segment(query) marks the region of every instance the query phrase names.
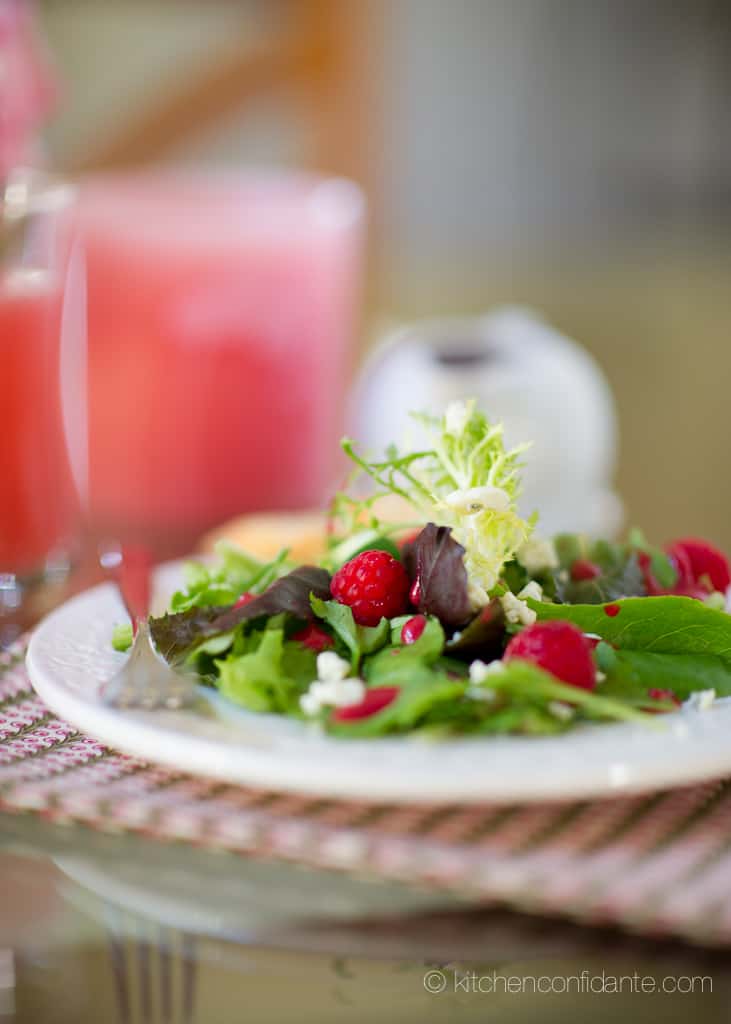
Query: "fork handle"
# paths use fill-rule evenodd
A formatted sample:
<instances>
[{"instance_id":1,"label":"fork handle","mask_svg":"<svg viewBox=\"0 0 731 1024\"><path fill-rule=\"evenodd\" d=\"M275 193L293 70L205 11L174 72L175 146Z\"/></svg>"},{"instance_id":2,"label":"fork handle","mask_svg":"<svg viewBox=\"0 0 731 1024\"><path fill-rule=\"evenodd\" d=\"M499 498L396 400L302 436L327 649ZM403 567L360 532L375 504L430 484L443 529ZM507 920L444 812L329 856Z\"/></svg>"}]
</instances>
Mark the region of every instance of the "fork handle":
<instances>
[{"instance_id":1,"label":"fork handle","mask_svg":"<svg viewBox=\"0 0 731 1024\"><path fill-rule=\"evenodd\" d=\"M126 545L122 548L120 564L116 571L116 578L125 607L132 621L134 631L137 631L138 622L146 620L149 610L151 595L151 578L152 560L149 550L142 546Z\"/></svg>"}]
</instances>

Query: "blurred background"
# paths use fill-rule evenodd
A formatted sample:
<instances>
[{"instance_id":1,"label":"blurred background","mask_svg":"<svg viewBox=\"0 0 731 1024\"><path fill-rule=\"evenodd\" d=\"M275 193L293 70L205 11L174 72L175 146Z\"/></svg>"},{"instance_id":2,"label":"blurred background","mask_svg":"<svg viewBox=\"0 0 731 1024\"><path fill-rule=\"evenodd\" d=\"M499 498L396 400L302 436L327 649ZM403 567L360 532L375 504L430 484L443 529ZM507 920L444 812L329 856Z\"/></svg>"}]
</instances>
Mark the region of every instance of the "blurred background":
<instances>
[{"instance_id":1,"label":"blurred background","mask_svg":"<svg viewBox=\"0 0 731 1024\"><path fill-rule=\"evenodd\" d=\"M480 313L499 303L521 303L540 310L559 330L586 346L606 373L617 402L620 432L618 485L630 520L658 539L698 532L731 549L731 479L727 469L731 364L731 5L725 0L425 0L176 0L40 0L39 13L61 84L61 101L45 135L52 165L74 174L150 166L284 166L343 174L361 183L369 203L368 267L361 353L388 324L437 313Z\"/></svg>"}]
</instances>

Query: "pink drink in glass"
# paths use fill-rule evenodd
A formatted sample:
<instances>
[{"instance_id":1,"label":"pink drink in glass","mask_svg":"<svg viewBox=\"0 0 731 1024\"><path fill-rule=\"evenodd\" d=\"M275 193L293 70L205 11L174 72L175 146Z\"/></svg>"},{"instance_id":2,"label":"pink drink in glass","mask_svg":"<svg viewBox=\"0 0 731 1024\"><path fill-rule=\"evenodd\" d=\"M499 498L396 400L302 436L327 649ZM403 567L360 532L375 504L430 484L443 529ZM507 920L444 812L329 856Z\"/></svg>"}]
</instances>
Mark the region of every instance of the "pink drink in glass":
<instances>
[{"instance_id":1,"label":"pink drink in glass","mask_svg":"<svg viewBox=\"0 0 731 1024\"><path fill-rule=\"evenodd\" d=\"M97 532L138 536L165 553L184 550L208 527L247 510L309 508L325 501L334 480L357 296L362 220L361 194L351 183L292 176L188 177L143 175L90 181L81 189L80 214L87 254L89 355L90 512Z\"/></svg>"},{"instance_id":2,"label":"pink drink in glass","mask_svg":"<svg viewBox=\"0 0 731 1024\"><path fill-rule=\"evenodd\" d=\"M0 376L2 419L0 434L0 647L19 625L11 620L17 611L21 615L32 584L44 582L50 574L59 581L78 545L80 521L77 487L85 466L85 403L83 391L83 263L70 230L74 190L35 171L16 171L8 178L0 197Z\"/></svg>"},{"instance_id":3,"label":"pink drink in glass","mask_svg":"<svg viewBox=\"0 0 731 1024\"><path fill-rule=\"evenodd\" d=\"M42 271L21 272L0 279L0 378L3 394L0 444L0 571L24 577L41 570L49 557L60 551L71 535L76 518L76 504L66 448L61 405L59 340L61 301L60 288L49 280Z\"/></svg>"}]
</instances>

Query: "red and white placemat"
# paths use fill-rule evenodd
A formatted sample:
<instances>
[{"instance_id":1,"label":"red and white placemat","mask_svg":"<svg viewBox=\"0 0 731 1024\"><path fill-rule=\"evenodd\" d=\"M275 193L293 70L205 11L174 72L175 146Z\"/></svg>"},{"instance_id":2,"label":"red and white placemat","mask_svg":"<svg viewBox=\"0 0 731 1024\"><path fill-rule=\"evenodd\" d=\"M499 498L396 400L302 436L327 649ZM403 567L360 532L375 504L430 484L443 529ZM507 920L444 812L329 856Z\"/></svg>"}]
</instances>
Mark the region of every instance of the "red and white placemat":
<instances>
[{"instance_id":1,"label":"red and white placemat","mask_svg":"<svg viewBox=\"0 0 731 1024\"><path fill-rule=\"evenodd\" d=\"M59 822L73 821L101 830L134 832L162 840L175 840L262 857L280 858L332 869L442 888L527 911L560 915L590 923L612 923L639 932L677 935L703 944L731 945L731 779L648 796L536 806L396 806L319 800L243 788L166 770L112 751L55 717L34 693L24 667L25 644L20 643L0 655L0 811L36 813Z\"/></svg>"}]
</instances>

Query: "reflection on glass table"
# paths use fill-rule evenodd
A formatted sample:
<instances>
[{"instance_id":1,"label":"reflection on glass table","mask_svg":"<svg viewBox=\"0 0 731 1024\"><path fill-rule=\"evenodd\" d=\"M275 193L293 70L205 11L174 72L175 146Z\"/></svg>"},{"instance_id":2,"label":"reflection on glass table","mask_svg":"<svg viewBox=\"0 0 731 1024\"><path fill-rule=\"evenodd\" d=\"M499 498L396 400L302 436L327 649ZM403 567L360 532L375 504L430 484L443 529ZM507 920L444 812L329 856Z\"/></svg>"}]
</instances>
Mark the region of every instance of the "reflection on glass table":
<instances>
[{"instance_id":1,"label":"reflection on glass table","mask_svg":"<svg viewBox=\"0 0 731 1024\"><path fill-rule=\"evenodd\" d=\"M694 949L671 941L647 941L604 929L591 929L462 903L456 897L223 854L5 817L0 842L0 1018L26 1024L96 1024L107 1021L158 1024L224 1024L229 1021L286 1022L530 1020L583 1022L589 1013L598 1021L643 1020L725 1022L731 986L726 952ZM539 978L551 991L535 991Z\"/></svg>"}]
</instances>

